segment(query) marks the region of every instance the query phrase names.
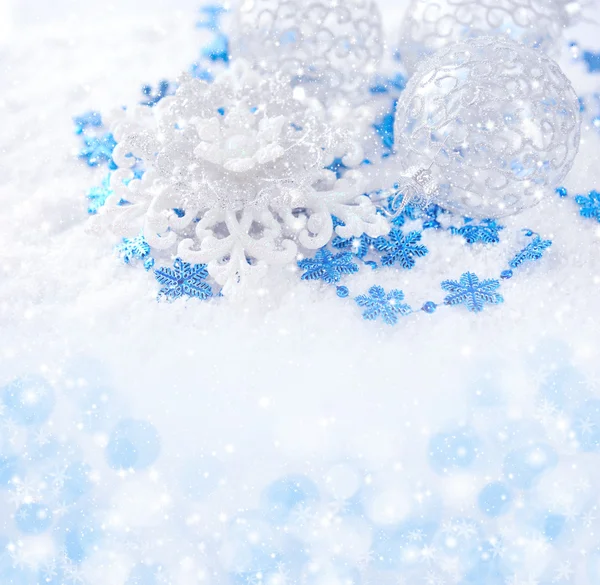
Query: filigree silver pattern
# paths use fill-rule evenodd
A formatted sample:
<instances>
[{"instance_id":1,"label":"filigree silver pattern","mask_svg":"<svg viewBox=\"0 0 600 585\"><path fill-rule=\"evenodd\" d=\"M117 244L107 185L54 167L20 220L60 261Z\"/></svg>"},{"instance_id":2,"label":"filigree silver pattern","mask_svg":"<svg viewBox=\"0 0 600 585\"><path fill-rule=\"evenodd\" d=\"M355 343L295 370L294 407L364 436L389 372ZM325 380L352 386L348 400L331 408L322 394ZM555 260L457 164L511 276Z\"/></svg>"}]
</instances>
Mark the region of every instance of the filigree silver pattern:
<instances>
[{"instance_id":1,"label":"filigree silver pattern","mask_svg":"<svg viewBox=\"0 0 600 585\"><path fill-rule=\"evenodd\" d=\"M537 203L567 175L579 149L581 123L579 102L570 82L555 62L541 52L507 39L480 37L442 50L420 64L399 101L395 124L396 150L403 169L429 170L437 186L435 197L443 207L470 217L500 217L516 213Z\"/></svg>"},{"instance_id":2,"label":"filigree silver pattern","mask_svg":"<svg viewBox=\"0 0 600 585\"><path fill-rule=\"evenodd\" d=\"M550 54L555 50L563 30L575 15L572 10L573 0L412 0L408 8L400 33L400 50L402 60L409 72L413 72L420 60L442 48L469 38L502 35Z\"/></svg>"},{"instance_id":3,"label":"filigree silver pattern","mask_svg":"<svg viewBox=\"0 0 600 585\"><path fill-rule=\"evenodd\" d=\"M353 96L373 71L383 52L383 39L380 13L374 0L347 0L343 2L332 0L240 0L241 4L236 11L236 24L233 35L232 52L254 63L262 71L271 74L278 71L284 72L295 86L302 85L310 95L316 96L325 103L343 96Z\"/></svg>"}]
</instances>

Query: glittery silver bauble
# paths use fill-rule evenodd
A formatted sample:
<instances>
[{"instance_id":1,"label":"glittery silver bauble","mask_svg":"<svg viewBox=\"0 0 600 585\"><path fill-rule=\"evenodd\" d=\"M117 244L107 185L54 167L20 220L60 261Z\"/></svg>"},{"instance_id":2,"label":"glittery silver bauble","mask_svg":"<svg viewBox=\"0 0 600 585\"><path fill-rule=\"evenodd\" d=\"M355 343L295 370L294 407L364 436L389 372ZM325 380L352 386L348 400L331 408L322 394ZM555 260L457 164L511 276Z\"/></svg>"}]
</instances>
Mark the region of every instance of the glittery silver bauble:
<instances>
[{"instance_id":1,"label":"glittery silver bauble","mask_svg":"<svg viewBox=\"0 0 600 585\"><path fill-rule=\"evenodd\" d=\"M395 123L396 150L403 169L411 169L412 183L418 186L422 171L427 171L428 190L443 207L471 217L499 217L516 213L534 205L566 176L572 165L579 148L581 120L578 99L569 81L555 62L541 52L506 39L480 37L443 49L420 64L399 101Z\"/></svg>"},{"instance_id":2,"label":"glittery silver bauble","mask_svg":"<svg viewBox=\"0 0 600 585\"><path fill-rule=\"evenodd\" d=\"M240 0L241 4L236 13L237 21L232 41L232 53L255 63L257 68L267 73L281 71L288 75L293 85L302 85L310 95L319 97L325 104L336 98L353 95L373 72L383 50L381 18L376 3L371 0L318 0Z\"/></svg>"},{"instance_id":3,"label":"glittery silver bauble","mask_svg":"<svg viewBox=\"0 0 600 585\"><path fill-rule=\"evenodd\" d=\"M555 50L563 30L577 14L577 3L570 0L411 0L400 34L400 49L402 61L411 74L420 60L442 48L467 39L482 36L504 36L551 54Z\"/></svg>"}]
</instances>

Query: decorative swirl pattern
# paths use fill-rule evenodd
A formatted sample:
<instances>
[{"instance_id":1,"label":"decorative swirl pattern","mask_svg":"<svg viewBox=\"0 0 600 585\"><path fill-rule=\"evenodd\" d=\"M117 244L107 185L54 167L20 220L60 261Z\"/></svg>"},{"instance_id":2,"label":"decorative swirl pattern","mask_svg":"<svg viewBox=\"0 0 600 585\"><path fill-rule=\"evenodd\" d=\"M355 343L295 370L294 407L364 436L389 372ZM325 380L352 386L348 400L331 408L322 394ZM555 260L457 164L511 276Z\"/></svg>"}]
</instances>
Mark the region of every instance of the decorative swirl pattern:
<instances>
[{"instance_id":1,"label":"decorative swirl pattern","mask_svg":"<svg viewBox=\"0 0 600 585\"><path fill-rule=\"evenodd\" d=\"M441 206L471 217L499 217L512 214L534 205L566 176L572 165L579 148L581 119L577 97L569 81L555 62L540 52L506 39L480 37L442 50L421 64L409 82L398 106L395 124L396 148L405 168L428 169L438 187L437 194Z\"/></svg>"},{"instance_id":2,"label":"decorative swirl pattern","mask_svg":"<svg viewBox=\"0 0 600 585\"><path fill-rule=\"evenodd\" d=\"M569 0L412 0L401 29L401 52L402 60L411 74L421 59L448 45L470 38L484 36L504 36L551 54L564 28L569 25L573 14L569 12L569 5L574 4Z\"/></svg>"},{"instance_id":3,"label":"decorative swirl pattern","mask_svg":"<svg viewBox=\"0 0 600 585\"><path fill-rule=\"evenodd\" d=\"M348 97L356 92L374 69L382 54L383 49L381 19L376 3L371 0L348 0L342 3L331 0L312 1L300 0L243 0L237 12L236 38L231 47L243 57L257 64L258 68L267 73L282 71L296 85L303 85L310 95L317 96L325 103L343 96Z\"/></svg>"}]
</instances>

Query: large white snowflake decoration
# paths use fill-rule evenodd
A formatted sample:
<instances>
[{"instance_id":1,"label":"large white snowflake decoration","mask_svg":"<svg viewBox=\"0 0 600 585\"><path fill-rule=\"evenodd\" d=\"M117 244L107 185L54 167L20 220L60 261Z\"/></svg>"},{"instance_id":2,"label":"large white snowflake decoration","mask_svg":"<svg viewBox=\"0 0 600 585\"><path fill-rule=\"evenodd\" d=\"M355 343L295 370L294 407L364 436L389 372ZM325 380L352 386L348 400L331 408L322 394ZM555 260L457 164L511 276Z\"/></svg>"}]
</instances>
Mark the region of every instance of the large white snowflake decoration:
<instances>
[{"instance_id":1,"label":"large white snowflake decoration","mask_svg":"<svg viewBox=\"0 0 600 585\"><path fill-rule=\"evenodd\" d=\"M387 232L387 223L364 193L364 180L358 171L348 171L343 179L337 179L335 173L324 169L338 154L353 151L352 141L343 130L329 128L323 121L323 112L295 97L287 81L279 76L262 77L242 61L236 61L211 84L188 77L181 78L176 94L161 101L156 107L127 115L113 130L117 144L113 156L119 168L110 179L114 193L103 208L100 220L108 220L118 234L132 236L142 229L145 238L155 251L171 251L187 262L208 264L209 274L223 287L223 293L227 295L262 277L269 265L291 263L297 258L298 248L316 249L325 245L333 235L333 214L345 223L336 230L343 237L360 236L363 232L375 238ZM132 168L140 162L146 170L141 179L133 178Z\"/></svg>"},{"instance_id":2,"label":"large white snowflake decoration","mask_svg":"<svg viewBox=\"0 0 600 585\"><path fill-rule=\"evenodd\" d=\"M315 95L327 105L341 96L356 98L369 75L373 73L383 51L381 16L376 3L372 0L346 0L342 2L335 0L242 0L236 14L237 19L232 47L238 54L253 61L260 70L269 74L281 71L296 85L302 85L310 95Z\"/></svg>"}]
</instances>

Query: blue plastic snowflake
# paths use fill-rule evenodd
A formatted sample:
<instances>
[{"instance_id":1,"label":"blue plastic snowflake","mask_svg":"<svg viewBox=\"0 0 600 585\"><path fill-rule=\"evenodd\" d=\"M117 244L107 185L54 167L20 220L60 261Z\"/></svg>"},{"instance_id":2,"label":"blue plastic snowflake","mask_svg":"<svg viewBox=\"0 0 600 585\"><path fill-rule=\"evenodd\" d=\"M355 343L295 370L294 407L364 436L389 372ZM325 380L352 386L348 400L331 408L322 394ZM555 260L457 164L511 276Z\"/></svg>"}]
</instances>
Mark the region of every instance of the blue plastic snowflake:
<instances>
[{"instance_id":1,"label":"blue plastic snowflake","mask_svg":"<svg viewBox=\"0 0 600 585\"><path fill-rule=\"evenodd\" d=\"M415 258L423 257L429 252L425 246L416 244L421 240L421 233L417 231L409 232L406 236L400 229L392 229L387 238L383 237L377 238L373 246L380 252L387 254L381 258L383 266L390 266L397 262L405 269L412 269L415 265Z\"/></svg>"},{"instance_id":2,"label":"blue plastic snowflake","mask_svg":"<svg viewBox=\"0 0 600 585\"><path fill-rule=\"evenodd\" d=\"M114 170L116 166L112 160L112 154L116 145L116 141L110 132L100 137L94 137L88 136L84 137L84 147L79 154L79 158L86 161L90 167L95 167L102 163L108 163L109 167Z\"/></svg>"},{"instance_id":3,"label":"blue plastic snowflake","mask_svg":"<svg viewBox=\"0 0 600 585\"><path fill-rule=\"evenodd\" d=\"M478 224L473 224L471 219L465 219L465 224L460 228L451 227L450 230L452 234L462 236L469 244L480 243L489 244L500 242L499 233L505 227L497 224L495 220L488 219L483 221Z\"/></svg>"},{"instance_id":4,"label":"blue plastic snowflake","mask_svg":"<svg viewBox=\"0 0 600 585\"><path fill-rule=\"evenodd\" d=\"M580 215L586 218L595 219L600 223L600 193L593 189L586 198L586 196L580 195L575 198L576 203L580 206Z\"/></svg>"},{"instance_id":5,"label":"blue plastic snowflake","mask_svg":"<svg viewBox=\"0 0 600 585\"><path fill-rule=\"evenodd\" d=\"M82 134L86 129L91 128L101 128L103 124L100 112L95 111L90 111L78 116L74 117L73 120L75 124L75 134Z\"/></svg>"},{"instance_id":6,"label":"blue plastic snowflake","mask_svg":"<svg viewBox=\"0 0 600 585\"><path fill-rule=\"evenodd\" d=\"M151 85L144 85L142 88L142 92L145 97L139 104L144 105L151 107L155 105L165 97L174 94L176 89L175 85L166 80L162 80L155 91Z\"/></svg>"},{"instance_id":7,"label":"blue plastic snowflake","mask_svg":"<svg viewBox=\"0 0 600 585\"><path fill-rule=\"evenodd\" d=\"M471 312L481 312L484 308L485 304L498 304L504 301L503 297L495 291L500 287L500 281L493 279L489 279L482 281L473 273L467 272L462 275L459 282L448 280L444 281L441 285L442 289L450 293L444 300L445 305L453 305L464 304Z\"/></svg>"},{"instance_id":8,"label":"blue plastic snowflake","mask_svg":"<svg viewBox=\"0 0 600 585\"><path fill-rule=\"evenodd\" d=\"M525 262L538 260L542 258L545 250L551 247L553 241L549 240L542 240L539 235L535 235L534 240L530 243L514 257L509 264L511 268L515 269L522 265ZM528 235L534 235L533 233L529 232Z\"/></svg>"},{"instance_id":9,"label":"blue plastic snowflake","mask_svg":"<svg viewBox=\"0 0 600 585\"><path fill-rule=\"evenodd\" d=\"M374 286L369 289L368 295L359 295L355 300L358 305L367 309L363 313L363 318L367 320L375 320L380 317L389 325L393 325L397 323L398 319L398 315L404 316L409 314L413 311L409 306L403 303L404 299L404 293L400 290L395 289L386 294L384 288L380 286Z\"/></svg>"},{"instance_id":10,"label":"blue plastic snowflake","mask_svg":"<svg viewBox=\"0 0 600 585\"><path fill-rule=\"evenodd\" d=\"M341 280L342 275L356 273L359 267L352 261L352 254L347 252L334 255L325 248L321 248L317 252L314 258L305 259L298 262L298 266L306 272L301 276L302 280L322 280L329 284L334 284Z\"/></svg>"},{"instance_id":11,"label":"blue plastic snowflake","mask_svg":"<svg viewBox=\"0 0 600 585\"><path fill-rule=\"evenodd\" d=\"M150 246L142 234L141 234L133 238L123 238L122 243L116 246L116 249L124 263L129 264L137 259L144 260L148 258L150 254L151 248Z\"/></svg>"},{"instance_id":12,"label":"blue plastic snowflake","mask_svg":"<svg viewBox=\"0 0 600 585\"><path fill-rule=\"evenodd\" d=\"M92 215L96 214L100 208L104 205L108 197L114 193L110 187L110 180L111 174L109 173L103 180L101 186L90 188L87 194L88 204L88 213Z\"/></svg>"},{"instance_id":13,"label":"blue plastic snowflake","mask_svg":"<svg viewBox=\"0 0 600 585\"><path fill-rule=\"evenodd\" d=\"M159 298L165 298L168 300L173 301L184 296L197 298L204 300L212 297L213 293L209 284L205 282L208 274L205 264L197 264L193 265L178 258L174 262L173 268L165 267L158 268L154 272L157 281L162 287L159 292Z\"/></svg>"}]
</instances>

